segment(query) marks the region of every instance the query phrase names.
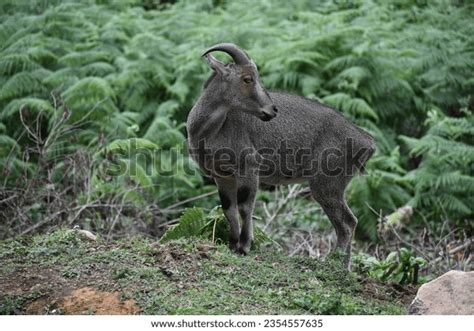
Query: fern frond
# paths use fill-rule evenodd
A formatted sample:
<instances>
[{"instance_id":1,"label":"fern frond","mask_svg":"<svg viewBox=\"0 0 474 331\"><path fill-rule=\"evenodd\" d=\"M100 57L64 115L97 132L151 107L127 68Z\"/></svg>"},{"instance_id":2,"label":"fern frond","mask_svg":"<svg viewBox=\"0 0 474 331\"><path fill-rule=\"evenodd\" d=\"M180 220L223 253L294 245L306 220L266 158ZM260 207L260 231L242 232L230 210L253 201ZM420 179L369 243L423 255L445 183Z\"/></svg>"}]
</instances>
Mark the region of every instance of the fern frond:
<instances>
[{"instance_id":1,"label":"fern frond","mask_svg":"<svg viewBox=\"0 0 474 331\"><path fill-rule=\"evenodd\" d=\"M324 68L325 71L341 71L349 67L355 66L356 62L357 64L357 59L354 55L350 54L347 54L342 56L333 58L333 59L326 64Z\"/></svg>"},{"instance_id":2,"label":"fern frond","mask_svg":"<svg viewBox=\"0 0 474 331\"><path fill-rule=\"evenodd\" d=\"M323 98L323 101L334 107L343 111L356 118L359 117L366 117L370 118L374 120L378 120L378 117L376 113L363 99L357 98L352 98L348 95L344 93L336 93Z\"/></svg>"},{"instance_id":3,"label":"fern frond","mask_svg":"<svg viewBox=\"0 0 474 331\"><path fill-rule=\"evenodd\" d=\"M39 69L31 72L21 72L16 74L10 78L8 80L0 89L0 101L11 99L15 97L21 97L26 95L44 92L44 87L42 84L42 80L47 77L51 73L48 71L43 69Z\"/></svg>"},{"instance_id":4,"label":"fern frond","mask_svg":"<svg viewBox=\"0 0 474 331\"><path fill-rule=\"evenodd\" d=\"M57 70L45 78L43 79L42 83L46 85L50 89L60 89L64 90L76 83L79 79L80 74L79 70L75 68L71 68L67 67L62 69Z\"/></svg>"},{"instance_id":5,"label":"fern frond","mask_svg":"<svg viewBox=\"0 0 474 331\"><path fill-rule=\"evenodd\" d=\"M18 115L19 111L27 110L29 112L39 113L42 112L50 113L54 112L54 108L52 106L49 101L41 99L35 98L22 98L20 99L16 99L10 102L3 110L0 114L0 119L5 119L10 117L14 115Z\"/></svg>"},{"instance_id":6,"label":"fern frond","mask_svg":"<svg viewBox=\"0 0 474 331\"><path fill-rule=\"evenodd\" d=\"M81 72L83 72L85 76L89 76L104 77L110 74L115 72L116 70L114 66L106 62L95 62L87 64L81 67Z\"/></svg>"},{"instance_id":7,"label":"fern frond","mask_svg":"<svg viewBox=\"0 0 474 331\"><path fill-rule=\"evenodd\" d=\"M179 223L170 227L165 233L160 240L160 244L173 240L184 238L196 237L215 241L213 242L228 243L229 235L230 231L228 222L224 215L221 207L215 207L206 218L202 208L191 208L187 209L180 218ZM262 245L266 243L272 243L276 244L268 235L255 225L254 230L254 241L252 247L257 249Z\"/></svg>"},{"instance_id":8,"label":"fern frond","mask_svg":"<svg viewBox=\"0 0 474 331\"><path fill-rule=\"evenodd\" d=\"M141 138L133 138L129 139L119 139L112 142L106 146L103 150L104 156L110 153L117 154L130 155L138 150L155 150L159 148L159 146L147 139Z\"/></svg>"},{"instance_id":9,"label":"fern frond","mask_svg":"<svg viewBox=\"0 0 474 331\"><path fill-rule=\"evenodd\" d=\"M410 153L413 155L421 155L430 152L439 155L443 153L447 153L447 155L462 157L468 157L474 160L474 147L470 145L466 144L462 142L458 142L446 139L435 135L428 134L420 139L413 138L404 136L400 136L400 139L407 144L410 149Z\"/></svg>"},{"instance_id":10,"label":"fern frond","mask_svg":"<svg viewBox=\"0 0 474 331\"><path fill-rule=\"evenodd\" d=\"M10 155L11 154L16 155L21 149L17 141L9 136L4 134L0 134L0 158L6 157Z\"/></svg>"},{"instance_id":11,"label":"fern frond","mask_svg":"<svg viewBox=\"0 0 474 331\"><path fill-rule=\"evenodd\" d=\"M46 68L52 68L56 66L57 60L58 58L53 52L42 46L34 46L36 47L32 47L28 48L27 53L31 59L32 58L35 61L41 65Z\"/></svg>"},{"instance_id":12,"label":"fern frond","mask_svg":"<svg viewBox=\"0 0 474 331\"><path fill-rule=\"evenodd\" d=\"M124 175L129 177L143 188L146 189L151 189L153 185L153 182L150 175L146 171L140 164L137 160L124 159L119 160L124 163L128 166Z\"/></svg>"},{"instance_id":13,"label":"fern frond","mask_svg":"<svg viewBox=\"0 0 474 331\"><path fill-rule=\"evenodd\" d=\"M366 68L359 66L352 66L342 71L335 77L331 80L330 84L337 86L342 82L346 81L350 83L355 91L361 82L371 76L371 74Z\"/></svg>"},{"instance_id":14,"label":"fern frond","mask_svg":"<svg viewBox=\"0 0 474 331\"><path fill-rule=\"evenodd\" d=\"M6 45L8 40L18 29L18 24L16 24L13 20L9 20L0 24L0 46L1 44L3 49L3 45Z\"/></svg>"},{"instance_id":15,"label":"fern frond","mask_svg":"<svg viewBox=\"0 0 474 331\"><path fill-rule=\"evenodd\" d=\"M9 54L4 57L0 58L0 75L10 76L16 73L24 71L30 71L41 68L41 66L30 58L27 54Z\"/></svg>"},{"instance_id":16,"label":"fern frond","mask_svg":"<svg viewBox=\"0 0 474 331\"><path fill-rule=\"evenodd\" d=\"M138 121L140 114L133 112L121 112L119 113L113 113L109 121L103 126L105 130L104 131L115 138L119 139L118 138L126 136L133 137L139 129L138 125Z\"/></svg>"},{"instance_id":17,"label":"fern frond","mask_svg":"<svg viewBox=\"0 0 474 331\"><path fill-rule=\"evenodd\" d=\"M183 214L180 218L179 223L170 227L160 239L160 243L164 243L173 240L183 238L187 238L195 236L199 236L201 230L207 222L207 220L204 215L204 212L202 208L188 208Z\"/></svg>"},{"instance_id":18,"label":"fern frond","mask_svg":"<svg viewBox=\"0 0 474 331\"><path fill-rule=\"evenodd\" d=\"M108 113L112 113L117 110L117 109L114 103L116 98L114 91L106 80L98 77L88 77L80 80L63 92L62 95L65 105L72 110L71 120L74 121L81 119L87 114L91 114L91 119L105 117Z\"/></svg>"},{"instance_id":19,"label":"fern frond","mask_svg":"<svg viewBox=\"0 0 474 331\"><path fill-rule=\"evenodd\" d=\"M58 63L64 66L77 67L84 66L84 65L96 62L101 62L110 63L112 59L112 55L110 53L101 51L84 51L82 52L72 52L58 59Z\"/></svg>"},{"instance_id":20,"label":"fern frond","mask_svg":"<svg viewBox=\"0 0 474 331\"><path fill-rule=\"evenodd\" d=\"M169 148L179 146L184 142L185 138L183 134L179 130L172 126L168 119L164 117L157 116L152 123L144 135L144 138L154 142L161 147L165 148Z\"/></svg>"}]
</instances>

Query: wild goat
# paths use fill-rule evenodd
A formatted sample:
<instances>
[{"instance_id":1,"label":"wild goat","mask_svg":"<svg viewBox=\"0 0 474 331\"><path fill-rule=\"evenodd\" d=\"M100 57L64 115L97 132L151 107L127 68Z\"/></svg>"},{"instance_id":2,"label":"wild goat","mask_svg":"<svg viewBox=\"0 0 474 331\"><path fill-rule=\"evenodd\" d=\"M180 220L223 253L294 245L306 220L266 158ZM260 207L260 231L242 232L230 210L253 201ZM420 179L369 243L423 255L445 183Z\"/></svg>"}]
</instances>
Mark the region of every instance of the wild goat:
<instances>
[{"instance_id":1,"label":"wild goat","mask_svg":"<svg viewBox=\"0 0 474 331\"><path fill-rule=\"evenodd\" d=\"M344 195L346 186L358 171L362 171L367 161L375 151L374 140L370 135L347 120L337 111L330 107L302 97L280 92L267 92L262 86L256 66L246 53L233 44L224 43L211 46L203 55L213 72L206 83L202 94L190 112L187 121L190 154L204 172L213 178L217 186L223 210L230 224L230 248L238 253L247 254L253 241L252 215L257 191L260 182L271 185L308 182L313 197L321 206L335 228L338 247L346 253L346 263L350 261L351 243L357 220L347 205ZM208 53L222 51L228 53L236 63L224 64ZM240 225L238 213L243 221Z\"/></svg>"}]
</instances>

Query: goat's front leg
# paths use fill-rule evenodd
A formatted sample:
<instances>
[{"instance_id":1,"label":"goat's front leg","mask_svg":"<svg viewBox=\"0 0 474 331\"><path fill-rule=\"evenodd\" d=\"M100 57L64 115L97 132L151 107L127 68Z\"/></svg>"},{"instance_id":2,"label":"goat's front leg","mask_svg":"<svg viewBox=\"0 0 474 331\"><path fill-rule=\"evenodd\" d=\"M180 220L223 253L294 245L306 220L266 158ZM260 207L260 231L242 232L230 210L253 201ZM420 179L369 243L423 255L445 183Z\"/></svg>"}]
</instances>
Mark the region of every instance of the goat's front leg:
<instances>
[{"instance_id":1,"label":"goat's front leg","mask_svg":"<svg viewBox=\"0 0 474 331\"><path fill-rule=\"evenodd\" d=\"M246 255L249 251L254 238L253 233L253 227L252 216L254 208L257 189L258 189L258 178L254 177L237 178L237 200L239 212L242 220L242 228L239 241L239 253Z\"/></svg>"},{"instance_id":2,"label":"goat's front leg","mask_svg":"<svg viewBox=\"0 0 474 331\"><path fill-rule=\"evenodd\" d=\"M237 201L237 184L235 178L231 177L226 177L224 178L215 178L215 182L218 188L219 195L224 213L230 225L230 231L229 246L232 251L239 252L239 245L240 225L238 216Z\"/></svg>"}]
</instances>

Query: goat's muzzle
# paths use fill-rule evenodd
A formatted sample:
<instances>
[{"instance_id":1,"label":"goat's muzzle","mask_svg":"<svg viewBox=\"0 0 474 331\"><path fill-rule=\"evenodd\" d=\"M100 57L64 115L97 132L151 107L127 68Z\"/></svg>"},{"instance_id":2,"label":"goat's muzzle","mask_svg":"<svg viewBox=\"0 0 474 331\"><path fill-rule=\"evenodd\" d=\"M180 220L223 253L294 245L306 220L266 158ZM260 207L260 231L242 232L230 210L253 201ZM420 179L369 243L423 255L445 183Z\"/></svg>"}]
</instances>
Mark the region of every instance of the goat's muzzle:
<instances>
[{"instance_id":1,"label":"goat's muzzle","mask_svg":"<svg viewBox=\"0 0 474 331\"><path fill-rule=\"evenodd\" d=\"M275 105L268 105L261 108L261 114L260 119L263 121L269 121L277 116L278 109L277 108Z\"/></svg>"}]
</instances>

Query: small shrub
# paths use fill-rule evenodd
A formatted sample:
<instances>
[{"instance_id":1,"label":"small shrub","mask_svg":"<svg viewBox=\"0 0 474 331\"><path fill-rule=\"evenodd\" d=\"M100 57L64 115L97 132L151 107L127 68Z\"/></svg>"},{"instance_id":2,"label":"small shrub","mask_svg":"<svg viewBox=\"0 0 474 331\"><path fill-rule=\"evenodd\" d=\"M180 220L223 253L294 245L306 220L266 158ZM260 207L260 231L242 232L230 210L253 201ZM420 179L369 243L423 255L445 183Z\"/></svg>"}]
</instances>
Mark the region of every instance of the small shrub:
<instances>
[{"instance_id":1,"label":"small shrub","mask_svg":"<svg viewBox=\"0 0 474 331\"><path fill-rule=\"evenodd\" d=\"M371 277L385 281L391 280L403 284L417 284L424 281L424 278L419 277L419 270L427 264L426 260L417 256L411 251L405 248L401 248L400 250L389 253L385 259L380 260L373 256L363 253L353 256L353 265L356 271L365 274L367 274Z\"/></svg>"}]
</instances>

